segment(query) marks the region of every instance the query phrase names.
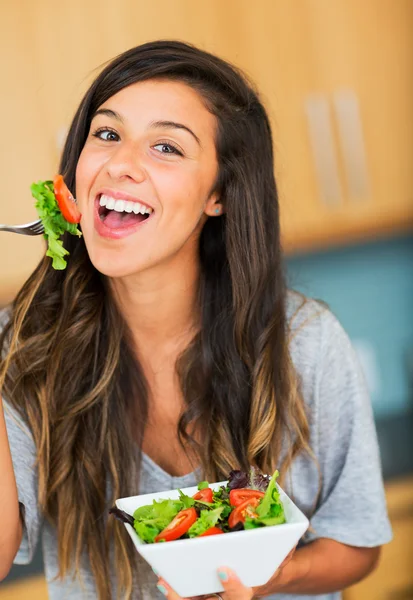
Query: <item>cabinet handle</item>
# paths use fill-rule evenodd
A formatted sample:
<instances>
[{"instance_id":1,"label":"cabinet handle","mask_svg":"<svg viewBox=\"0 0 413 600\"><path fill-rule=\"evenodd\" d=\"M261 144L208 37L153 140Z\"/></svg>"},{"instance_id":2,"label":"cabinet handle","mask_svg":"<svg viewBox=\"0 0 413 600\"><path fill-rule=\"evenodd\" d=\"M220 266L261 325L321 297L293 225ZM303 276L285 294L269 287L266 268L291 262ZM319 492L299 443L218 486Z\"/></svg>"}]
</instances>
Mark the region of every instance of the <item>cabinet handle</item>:
<instances>
[{"instance_id":1,"label":"cabinet handle","mask_svg":"<svg viewBox=\"0 0 413 600\"><path fill-rule=\"evenodd\" d=\"M333 98L333 104L338 127L338 132L339 140L344 166L348 188L349 198L358 200L369 198L369 187L366 156L359 106L356 94L350 90L341 90L334 93Z\"/></svg>"},{"instance_id":2,"label":"cabinet handle","mask_svg":"<svg viewBox=\"0 0 413 600\"><path fill-rule=\"evenodd\" d=\"M305 99L305 109L308 125L311 145L314 159L317 178L322 202L330 206L336 206L341 204L343 197L339 174L335 144L333 135L329 102L326 96L313 94L309 96Z\"/></svg>"}]
</instances>

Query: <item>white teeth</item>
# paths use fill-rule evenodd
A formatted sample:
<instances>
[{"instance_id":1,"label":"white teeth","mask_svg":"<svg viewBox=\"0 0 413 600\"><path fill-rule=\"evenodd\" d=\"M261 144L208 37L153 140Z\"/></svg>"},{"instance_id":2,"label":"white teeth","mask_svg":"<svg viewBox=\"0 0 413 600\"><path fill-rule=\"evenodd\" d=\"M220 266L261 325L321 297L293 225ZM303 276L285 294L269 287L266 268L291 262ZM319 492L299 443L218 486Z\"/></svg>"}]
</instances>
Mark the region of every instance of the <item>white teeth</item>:
<instances>
[{"instance_id":1,"label":"white teeth","mask_svg":"<svg viewBox=\"0 0 413 600\"><path fill-rule=\"evenodd\" d=\"M122 212L124 211L124 207L125 201L121 200L117 200L115 204L114 209L117 212Z\"/></svg>"},{"instance_id":2,"label":"white teeth","mask_svg":"<svg viewBox=\"0 0 413 600\"><path fill-rule=\"evenodd\" d=\"M139 214L148 214L150 215L153 211L153 209L137 202L128 201L124 200L117 200L107 195L102 195L100 198L99 203L101 207L105 207L109 210L114 210L118 212L123 212Z\"/></svg>"}]
</instances>

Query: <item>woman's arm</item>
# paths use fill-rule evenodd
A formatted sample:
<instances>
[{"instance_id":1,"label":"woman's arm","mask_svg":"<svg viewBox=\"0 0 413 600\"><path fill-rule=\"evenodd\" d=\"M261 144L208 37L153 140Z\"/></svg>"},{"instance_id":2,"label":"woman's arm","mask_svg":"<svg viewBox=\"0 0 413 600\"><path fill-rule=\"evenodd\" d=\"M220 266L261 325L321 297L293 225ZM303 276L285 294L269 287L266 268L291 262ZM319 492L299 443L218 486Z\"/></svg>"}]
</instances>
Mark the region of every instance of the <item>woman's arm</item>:
<instances>
[{"instance_id":1,"label":"woman's arm","mask_svg":"<svg viewBox=\"0 0 413 600\"><path fill-rule=\"evenodd\" d=\"M255 590L255 595L262 596L273 593L316 594L324 594L344 589L365 577L377 566L380 553L380 547L370 548L362 548L346 545L330 539L323 538L316 540L297 550L287 564L275 574L273 578L265 585Z\"/></svg>"},{"instance_id":2,"label":"woman's arm","mask_svg":"<svg viewBox=\"0 0 413 600\"><path fill-rule=\"evenodd\" d=\"M18 495L10 450L4 416L2 403L0 399L0 504L1 508L0 515L0 581L6 577L10 569L19 547L22 539L22 525L19 508Z\"/></svg>"}]
</instances>

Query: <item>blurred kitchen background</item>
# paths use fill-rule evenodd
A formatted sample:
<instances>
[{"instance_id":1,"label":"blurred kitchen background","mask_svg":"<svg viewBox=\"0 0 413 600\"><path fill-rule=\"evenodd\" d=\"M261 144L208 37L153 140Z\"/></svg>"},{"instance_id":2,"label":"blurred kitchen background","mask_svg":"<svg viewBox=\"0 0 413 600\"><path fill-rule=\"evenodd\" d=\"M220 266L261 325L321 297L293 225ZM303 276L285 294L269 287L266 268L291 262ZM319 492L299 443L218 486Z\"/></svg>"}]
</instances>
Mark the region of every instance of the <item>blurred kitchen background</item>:
<instances>
[{"instance_id":1,"label":"blurred kitchen background","mask_svg":"<svg viewBox=\"0 0 413 600\"><path fill-rule=\"evenodd\" d=\"M0 8L2 31L0 39L2 196L0 223L22 223L37 219L29 188L32 181L51 178L56 171L68 125L80 98L103 64L122 51L145 41L164 38L189 41L240 66L255 82L272 120L275 149L275 164L282 210L282 228L290 286L327 302L347 330L359 354L371 392L379 436L389 508L395 535L394 541L384 549L382 563L376 574L345 592L345 600L413 600L413 0L197 0L41 0L2 1ZM0 234L0 306L8 303L39 260L44 250L42 239ZM40 549L32 566L16 567L0 586L0 599L46 599Z\"/></svg>"}]
</instances>

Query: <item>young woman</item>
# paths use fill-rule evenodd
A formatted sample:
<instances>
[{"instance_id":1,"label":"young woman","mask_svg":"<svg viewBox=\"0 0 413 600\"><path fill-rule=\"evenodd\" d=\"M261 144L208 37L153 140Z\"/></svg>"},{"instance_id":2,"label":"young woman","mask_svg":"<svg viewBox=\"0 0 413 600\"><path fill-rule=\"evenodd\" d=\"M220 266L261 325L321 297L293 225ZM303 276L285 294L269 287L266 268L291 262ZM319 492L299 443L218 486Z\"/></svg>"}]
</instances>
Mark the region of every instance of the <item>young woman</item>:
<instances>
[{"instance_id":1,"label":"young woman","mask_svg":"<svg viewBox=\"0 0 413 600\"><path fill-rule=\"evenodd\" d=\"M40 534L51 600L90 598L153 598L162 593L178 598L165 581L160 582L131 546L123 527L106 515L117 497L194 485L203 477L213 482L226 478L232 468L248 469L253 463L269 474L279 467L283 485L310 519L312 527L293 555L263 588L250 590L223 565L224 599L241 600L273 593L278 597L337 599L338 591L367 575L377 563L380 545L390 540L372 411L353 350L341 326L327 308L285 289L271 133L268 118L256 92L238 70L216 57L182 42L158 41L137 47L116 58L97 78L82 101L69 131L60 169L79 204L83 237L63 241L70 251L67 270L55 272L45 256L4 315L1 374L4 414L0 421L0 487L3 495L0 522L0 565L3 578L13 563L29 563Z\"/></svg>"}]
</instances>

